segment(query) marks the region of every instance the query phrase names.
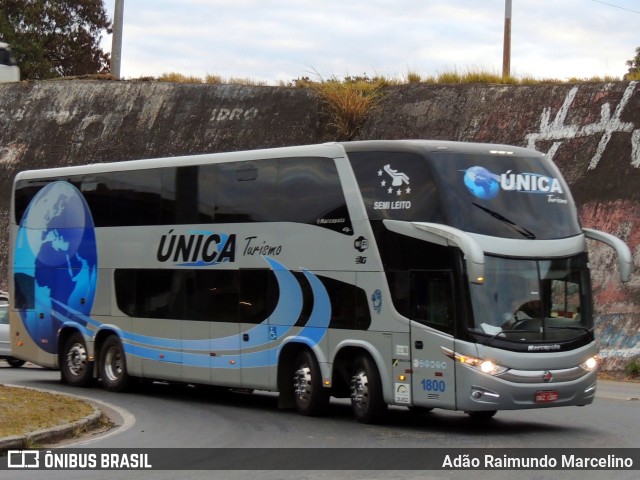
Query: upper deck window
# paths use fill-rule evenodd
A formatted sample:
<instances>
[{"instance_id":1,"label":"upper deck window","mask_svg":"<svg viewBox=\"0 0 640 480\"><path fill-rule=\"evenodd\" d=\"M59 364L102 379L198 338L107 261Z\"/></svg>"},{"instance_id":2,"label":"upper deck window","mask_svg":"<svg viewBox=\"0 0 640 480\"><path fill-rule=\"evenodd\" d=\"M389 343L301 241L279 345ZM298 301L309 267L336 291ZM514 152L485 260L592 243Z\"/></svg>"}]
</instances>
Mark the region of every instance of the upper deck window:
<instances>
[{"instance_id":1,"label":"upper deck window","mask_svg":"<svg viewBox=\"0 0 640 480\"><path fill-rule=\"evenodd\" d=\"M221 223L280 222L303 223L335 231L347 235L354 234L337 168L333 159L322 157L296 157L197 165L191 165L123 171L106 171L93 174L17 181L15 192L15 219L19 222L32 199L43 186L53 181L63 180L72 183L82 192L88 204L96 227Z\"/></svg>"},{"instance_id":2,"label":"upper deck window","mask_svg":"<svg viewBox=\"0 0 640 480\"><path fill-rule=\"evenodd\" d=\"M366 152L350 152L349 156L370 220L381 220L386 219L443 223L442 210L438 198L435 184L429 170L426 158L417 154L405 152L386 152L368 151Z\"/></svg>"}]
</instances>

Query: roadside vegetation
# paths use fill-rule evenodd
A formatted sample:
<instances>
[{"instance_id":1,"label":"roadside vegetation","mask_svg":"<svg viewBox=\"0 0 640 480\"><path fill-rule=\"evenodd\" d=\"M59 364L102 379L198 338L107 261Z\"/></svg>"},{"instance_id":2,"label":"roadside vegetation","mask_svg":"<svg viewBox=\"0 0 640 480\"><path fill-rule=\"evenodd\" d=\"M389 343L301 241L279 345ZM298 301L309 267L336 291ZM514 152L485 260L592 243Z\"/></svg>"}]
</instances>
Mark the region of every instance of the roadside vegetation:
<instances>
[{"instance_id":1,"label":"roadside vegetation","mask_svg":"<svg viewBox=\"0 0 640 480\"><path fill-rule=\"evenodd\" d=\"M585 78L572 77L567 79L549 78L537 78L530 76L512 76L504 77L498 72L483 69L469 68L462 71L457 69L447 70L434 75L423 75L414 71L408 71L403 77L392 77L377 75L371 77L366 74L359 76L346 75L341 79L336 76L332 76L327 79L316 73L314 75L315 79L305 76L287 82L281 81L272 86L305 88L326 83L333 84L337 83L354 84L370 84L382 86L418 84L467 84L471 83L517 85L546 84L561 84L614 82L626 80L640 80L640 72L629 73L623 78L611 76L596 76ZM209 74L204 77L190 76L175 72L167 72L158 77L142 77L130 80L149 81L159 81L179 83L210 84L233 84L251 86L269 86L269 82L241 77L225 78L221 76Z\"/></svg>"},{"instance_id":2,"label":"roadside vegetation","mask_svg":"<svg viewBox=\"0 0 640 480\"><path fill-rule=\"evenodd\" d=\"M629 378L636 379L640 379L640 357L635 357L629 361L625 368L625 372Z\"/></svg>"},{"instance_id":3,"label":"roadside vegetation","mask_svg":"<svg viewBox=\"0 0 640 480\"><path fill-rule=\"evenodd\" d=\"M391 86L427 84L427 85L484 84L517 85L612 82L622 80L614 77L574 78L563 80L550 78L546 79L538 79L531 77L503 77L499 73L480 69L470 69L460 72L455 69L430 76L423 76L417 72L409 70L403 78L378 76L369 77L368 75L324 78L316 72L312 78L308 76L300 77L289 82L281 82L276 86L291 88L310 88L317 94L327 129L335 140L350 140L356 137L359 130L374 107L382 100L384 88ZM249 86L270 86L267 82L253 80L246 78L226 78L216 75L208 75L204 78L189 76L174 72L164 74L157 78L147 77L131 80L146 81L155 81L194 84L231 84Z\"/></svg>"},{"instance_id":4,"label":"roadside vegetation","mask_svg":"<svg viewBox=\"0 0 640 480\"><path fill-rule=\"evenodd\" d=\"M0 438L23 435L30 432L62 425L79 420L91 414L94 408L86 402L64 395L60 395L29 389L10 387L0 384Z\"/></svg>"}]
</instances>

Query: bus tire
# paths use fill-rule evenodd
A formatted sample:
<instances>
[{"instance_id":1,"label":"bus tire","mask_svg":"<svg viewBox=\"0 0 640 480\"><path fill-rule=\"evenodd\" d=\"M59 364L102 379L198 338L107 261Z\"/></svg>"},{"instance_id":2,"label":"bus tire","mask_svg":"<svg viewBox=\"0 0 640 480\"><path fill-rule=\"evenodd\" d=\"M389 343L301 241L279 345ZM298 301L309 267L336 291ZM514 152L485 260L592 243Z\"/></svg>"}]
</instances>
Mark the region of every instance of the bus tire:
<instances>
[{"instance_id":1,"label":"bus tire","mask_svg":"<svg viewBox=\"0 0 640 480\"><path fill-rule=\"evenodd\" d=\"M127 373L125 353L120 339L115 335L111 335L103 343L100 353L100 373L103 386L107 391L118 392L124 391L129 387L131 378Z\"/></svg>"},{"instance_id":2,"label":"bus tire","mask_svg":"<svg viewBox=\"0 0 640 480\"><path fill-rule=\"evenodd\" d=\"M17 359L17 358L12 357L7 359L6 358L7 363L12 367L14 368L18 368L22 366L26 363L24 360Z\"/></svg>"},{"instance_id":3,"label":"bus tire","mask_svg":"<svg viewBox=\"0 0 640 480\"><path fill-rule=\"evenodd\" d=\"M350 391L352 410L357 421L361 423L380 423L386 410L387 405L384 401L381 382L379 372L375 363L371 357L367 355L362 355L356 359L353 365L352 374L350 382Z\"/></svg>"},{"instance_id":4,"label":"bus tire","mask_svg":"<svg viewBox=\"0 0 640 480\"><path fill-rule=\"evenodd\" d=\"M293 375L294 395L294 401L296 409L300 414L307 416L318 416L325 413L329 402L329 392L323 387L320 369L314 356L311 352L307 350L298 355L295 362Z\"/></svg>"},{"instance_id":5,"label":"bus tire","mask_svg":"<svg viewBox=\"0 0 640 480\"><path fill-rule=\"evenodd\" d=\"M89 359L86 344L82 334L76 331L69 336L64 343L60 360L61 376L62 381L69 385L79 387L84 387L89 385L92 379L93 364Z\"/></svg>"},{"instance_id":6,"label":"bus tire","mask_svg":"<svg viewBox=\"0 0 640 480\"><path fill-rule=\"evenodd\" d=\"M413 406L409 406L408 408L411 413L416 414L416 415L429 413L433 411L433 407Z\"/></svg>"}]
</instances>

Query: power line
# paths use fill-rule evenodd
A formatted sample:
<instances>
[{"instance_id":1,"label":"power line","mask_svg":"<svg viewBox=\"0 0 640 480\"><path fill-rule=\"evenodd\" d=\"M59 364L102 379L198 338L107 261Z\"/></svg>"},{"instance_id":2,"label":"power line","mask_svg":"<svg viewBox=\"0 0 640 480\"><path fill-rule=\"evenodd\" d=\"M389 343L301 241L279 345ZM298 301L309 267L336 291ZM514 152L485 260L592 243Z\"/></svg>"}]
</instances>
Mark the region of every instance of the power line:
<instances>
[{"instance_id":1,"label":"power line","mask_svg":"<svg viewBox=\"0 0 640 480\"><path fill-rule=\"evenodd\" d=\"M638 14L640 14L640 11L638 11L630 9L616 5L608 3L598 0L591 0L594 2L620 9L624 10Z\"/></svg>"}]
</instances>

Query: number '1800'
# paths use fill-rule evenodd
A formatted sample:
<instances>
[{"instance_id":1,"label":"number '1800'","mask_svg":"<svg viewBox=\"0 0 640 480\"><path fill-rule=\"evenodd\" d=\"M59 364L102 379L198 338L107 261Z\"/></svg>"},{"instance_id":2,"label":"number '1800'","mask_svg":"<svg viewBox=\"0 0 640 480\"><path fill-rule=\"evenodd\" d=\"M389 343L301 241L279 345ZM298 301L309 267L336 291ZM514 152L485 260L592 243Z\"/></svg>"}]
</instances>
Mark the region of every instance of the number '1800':
<instances>
[{"instance_id":1,"label":"number '1800'","mask_svg":"<svg viewBox=\"0 0 640 480\"><path fill-rule=\"evenodd\" d=\"M445 392L446 385L444 381L440 380L422 379L421 382L424 391Z\"/></svg>"}]
</instances>

